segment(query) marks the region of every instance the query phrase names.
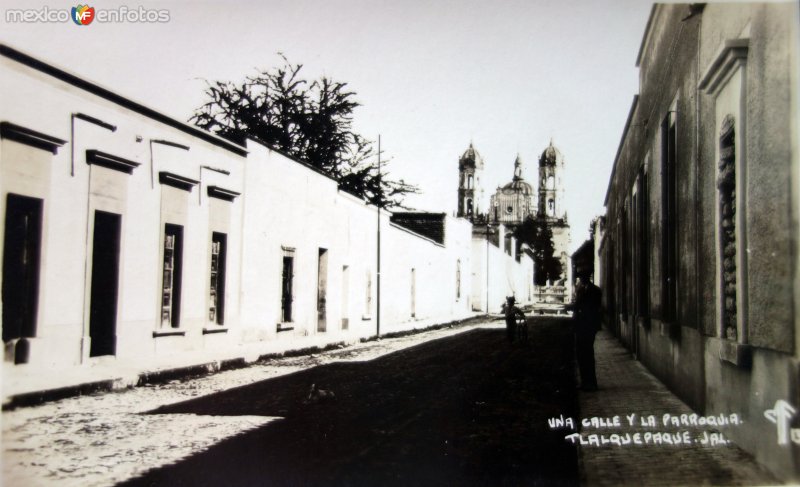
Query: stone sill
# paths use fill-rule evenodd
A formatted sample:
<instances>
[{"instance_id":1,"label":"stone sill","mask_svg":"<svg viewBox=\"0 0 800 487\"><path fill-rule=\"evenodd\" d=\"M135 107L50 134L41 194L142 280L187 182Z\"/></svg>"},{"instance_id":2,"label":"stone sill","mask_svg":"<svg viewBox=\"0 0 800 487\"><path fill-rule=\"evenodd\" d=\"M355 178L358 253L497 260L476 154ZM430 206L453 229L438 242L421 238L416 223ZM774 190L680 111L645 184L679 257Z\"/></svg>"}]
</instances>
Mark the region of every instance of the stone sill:
<instances>
[{"instance_id":1,"label":"stone sill","mask_svg":"<svg viewBox=\"0 0 800 487\"><path fill-rule=\"evenodd\" d=\"M174 328L170 329L166 327L165 329L153 331L153 338L163 337L170 336L186 336L186 329Z\"/></svg>"},{"instance_id":2,"label":"stone sill","mask_svg":"<svg viewBox=\"0 0 800 487\"><path fill-rule=\"evenodd\" d=\"M214 327L212 328L203 328L202 333L204 335L211 334L226 333L228 332L228 328L222 327Z\"/></svg>"},{"instance_id":3,"label":"stone sill","mask_svg":"<svg viewBox=\"0 0 800 487\"><path fill-rule=\"evenodd\" d=\"M295 329L293 322L284 322L282 323L278 323L277 326L277 331L278 333L287 331L291 331Z\"/></svg>"},{"instance_id":4,"label":"stone sill","mask_svg":"<svg viewBox=\"0 0 800 487\"><path fill-rule=\"evenodd\" d=\"M720 339L719 357L720 361L728 362L738 367L746 369L751 367L752 360L752 347L749 345L736 342L725 339Z\"/></svg>"}]
</instances>

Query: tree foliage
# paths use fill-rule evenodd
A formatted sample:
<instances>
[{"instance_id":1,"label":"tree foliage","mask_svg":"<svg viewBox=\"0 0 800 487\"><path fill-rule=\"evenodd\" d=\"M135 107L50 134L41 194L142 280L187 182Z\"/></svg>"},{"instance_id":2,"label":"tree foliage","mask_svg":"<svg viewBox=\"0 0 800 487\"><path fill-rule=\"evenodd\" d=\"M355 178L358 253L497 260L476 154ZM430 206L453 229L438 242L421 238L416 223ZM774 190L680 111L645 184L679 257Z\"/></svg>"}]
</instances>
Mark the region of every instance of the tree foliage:
<instances>
[{"instance_id":1,"label":"tree foliage","mask_svg":"<svg viewBox=\"0 0 800 487\"><path fill-rule=\"evenodd\" d=\"M346 83L336 81L324 76L311 82L301 75L302 64L290 64L282 55L283 65L248 76L240 83L225 81L207 82L205 93L208 101L196 110L190 121L200 127L232 140L256 139L275 149L306 162L339 182L340 188L384 207L401 207L404 195L418 192L418 188L401 180L391 180L383 169L379 175L377 164L377 153L372 142L353 131L352 125L354 109L359 106L355 92L349 90Z\"/></svg>"},{"instance_id":2,"label":"tree foliage","mask_svg":"<svg viewBox=\"0 0 800 487\"><path fill-rule=\"evenodd\" d=\"M555 253L552 230L546 219L542 215L528 218L515 230L515 238L527 244L533 249L534 271L534 283L539 286L546 285L548 281L554 281L560 278L563 271L561 262Z\"/></svg>"}]
</instances>

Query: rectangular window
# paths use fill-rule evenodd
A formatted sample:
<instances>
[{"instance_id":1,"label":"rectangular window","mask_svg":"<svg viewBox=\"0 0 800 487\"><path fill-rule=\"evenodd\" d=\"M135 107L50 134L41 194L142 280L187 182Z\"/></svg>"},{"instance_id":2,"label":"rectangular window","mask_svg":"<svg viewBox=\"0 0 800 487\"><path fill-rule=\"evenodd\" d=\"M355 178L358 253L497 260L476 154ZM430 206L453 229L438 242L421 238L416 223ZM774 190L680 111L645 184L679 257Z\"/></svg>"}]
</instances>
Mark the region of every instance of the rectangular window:
<instances>
[{"instance_id":1,"label":"rectangular window","mask_svg":"<svg viewBox=\"0 0 800 487\"><path fill-rule=\"evenodd\" d=\"M371 317L372 303L372 277L371 272L369 269L366 271L365 302L364 319L368 319Z\"/></svg>"},{"instance_id":2,"label":"rectangular window","mask_svg":"<svg viewBox=\"0 0 800 487\"><path fill-rule=\"evenodd\" d=\"M227 235L223 233L213 232L211 246L210 280L209 301L209 321L224 326L225 298L226 272L226 253Z\"/></svg>"},{"instance_id":3,"label":"rectangular window","mask_svg":"<svg viewBox=\"0 0 800 487\"><path fill-rule=\"evenodd\" d=\"M628 311L629 295L628 291L629 287L629 248L630 244L628 234L627 199L623 205L621 216L618 223L619 227L619 260L620 264L619 277L619 287L620 312L626 320L627 319Z\"/></svg>"},{"instance_id":4,"label":"rectangular window","mask_svg":"<svg viewBox=\"0 0 800 487\"><path fill-rule=\"evenodd\" d=\"M460 300L461 296L461 263L460 259L457 260L456 273L456 300Z\"/></svg>"},{"instance_id":5,"label":"rectangular window","mask_svg":"<svg viewBox=\"0 0 800 487\"><path fill-rule=\"evenodd\" d=\"M640 240L640 196L638 192L638 179L634 186L633 193L631 197L631 209L629 227L631 230L631 248L632 292L632 310L634 315L639 315L640 309L640 287L641 279L640 256L641 251Z\"/></svg>"},{"instance_id":6,"label":"rectangular window","mask_svg":"<svg viewBox=\"0 0 800 487\"><path fill-rule=\"evenodd\" d=\"M327 249L319 248L318 255L318 288L317 311L318 318L317 327L317 332L325 332L327 323L327 273L328 253Z\"/></svg>"},{"instance_id":7,"label":"rectangular window","mask_svg":"<svg viewBox=\"0 0 800 487\"><path fill-rule=\"evenodd\" d=\"M161 310L161 321L162 327L178 328L180 324L180 309L182 274L183 225L165 224L163 258L163 276Z\"/></svg>"},{"instance_id":8,"label":"rectangular window","mask_svg":"<svg viewBox=\"0 0 800 487\"><path fill-rule=\"evenodd\" d=\"M411 312L410 314L413 319L416 315L416 272L413 267L411 270Z\"/></svg>"},{"instance_id":9,"label":"rectangular window","mask_svg":"<svg viewBox=\"0 0 800 487\"><path fill-rule=\"evenodd\" d=\"M290 250L284 250L282 263L281 292L281 321L285 323L292 322L293 280L294 264L294 251Z\"/></svg>"},{"instance_id":10,"label":"rectangular window","mask_svg":"<svg viewBox=\"0 0 800 487\"><path fill-rule=\"evenodd\" d=\"M344 265L342 269L341 303L341 330L347 330L349 326L349 266Z\"/></svg>"},{"instance_id":11,"label":"rectangular window","mask_svg":"<svg viewBox=\"0 0 800 487\"><path fill-rule=\"evenodd\" d=\"M661 126L662 186L662 312L664 321L673 321L676 316L677 270L677 147L676 112L672 109L664 119Z\"/></svg>"},{"instance_id":12,"label":"rectangular window","mask_svg":"<svg viewBox=\"0 0 800 487\"><path fill-rule=\"evenodd\" d=\"M649 262L650 232L648 176L644 166L640 172L637 196L638 196L637 206L636 210L637 214L637 244L638 248L637 257L637 282L636 284L637 296L636 302L637 306L637 315L642 316L649 316L650 312L650 269Z\"/></svg>"}]
</instances>

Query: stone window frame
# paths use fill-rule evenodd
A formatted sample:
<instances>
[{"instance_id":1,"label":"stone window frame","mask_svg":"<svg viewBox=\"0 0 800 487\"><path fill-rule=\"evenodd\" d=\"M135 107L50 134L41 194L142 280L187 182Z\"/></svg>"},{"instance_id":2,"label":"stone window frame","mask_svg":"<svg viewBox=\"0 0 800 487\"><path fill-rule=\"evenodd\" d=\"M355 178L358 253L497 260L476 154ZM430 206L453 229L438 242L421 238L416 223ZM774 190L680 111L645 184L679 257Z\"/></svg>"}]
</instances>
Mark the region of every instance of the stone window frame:
<instances>
[{"instance_id":1,"label":"stone window frame","mask_svg":"<svg viewBox=\"0 0 800 487\"><path fill-rule=\"evenodd\" d=\"M165 213L164 200L167 196L162 189L162 197L159 256L161 273L159 277L158 312L156 328L153 332L153 338L173 336L186 336L186 329L181 323L182 291L185 266L184 258L187 241L188 219ZM191 193L194 187L198 185L199 181L182 175L166 171L159 171L159 183L163 186L174 188L187 193ZM172 278L177 280L177 286L172 282L170 289L170 306L169 321L165 321L166 313L165 296L166 274L168 270ZM172 268L167 269L166 255L169 235L173 235L173 242L176 247L172 250L180 260L175 262ZM119 158L112 158L108 155L100 153L104 160L112 161L114 165L120 166L116 169L127 173L124 167L132 165ZM169 198L186 213L188 206L188 197L183 201L172 200L173 196ZM89 151L87 151L87 163L89 158ZM171 303L178 303L174 307Z\"/></svg>"},{"instance_id":2,"label":"stone window frame","mask_svg":"<svg viewBox=\"0 0 800 487\"><path fill-rule=\"evenodd\" d=\"M207 267L206 307L207 313L206 324L201 331L203 335L228 333L229 325L226 321L227 309L227 289L229 281L229 268L228 253L231 235L229 227L230 211L227 207L223 225L211 218L212 210L210 206L209 213L209 243ZM215 205L214 201L233 203L241 193L215 185L207 185L206 192L211 206ZM214 250L215 238L220 239L220 255L218 255L217 270L214 269ZM216 288L214 288L214 282L215 272L217 277ZM212 313L215 315L213 320L211 317Z\"/></svg>"},{"instance_id":3,"label":"stone window frame","mask_svg":"<svg viewBox=\"0 0 800 487\"><path fill-rule=\"evenodd\" d=\"M715 187L714 191L715 277L716 298L715 303L715 333L721 339L720 358L740 366L747 366L750 362L750 349L748 343L747 312L748 303L747 288L747 229L745 216L747 211L746 153L747 131L747 60L749 48L749 38L726 40L708 67L697 88L713 99L715 125L713 134ZM725 188L730 189L730 182L726 185L725 180L732 179L735 206L732 222L734 231L731 241L726 242L722 227L726 203L730 206ZM726 243L735 245L733 258L735 278L733 292L726 292L725 261ZM735 299L735 329L725 322L726 300Z\"/></svg>"}]
</instances>

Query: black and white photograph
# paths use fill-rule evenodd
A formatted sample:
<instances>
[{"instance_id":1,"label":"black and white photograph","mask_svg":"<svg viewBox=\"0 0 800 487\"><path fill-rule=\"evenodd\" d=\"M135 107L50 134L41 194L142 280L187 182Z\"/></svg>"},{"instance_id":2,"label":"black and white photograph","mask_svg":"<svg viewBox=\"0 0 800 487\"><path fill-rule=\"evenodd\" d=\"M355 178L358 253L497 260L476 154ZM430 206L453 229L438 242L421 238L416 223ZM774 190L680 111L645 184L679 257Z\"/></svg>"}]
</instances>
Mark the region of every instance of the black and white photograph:
<instances>
[{"instance_id":1,"label":"black and white photograph","mask_svg":"<svg viewBox=\"0 0 800 487\"><path fill-rule=\"evenodd\" d=\"M91 3L5 0L0 1L0 214L3 358L0 379L0 486L779 486L800 484L800 7L797 1L658 3L642 0L230 0L176 0Z\"/></svg>"}]
</instances>

